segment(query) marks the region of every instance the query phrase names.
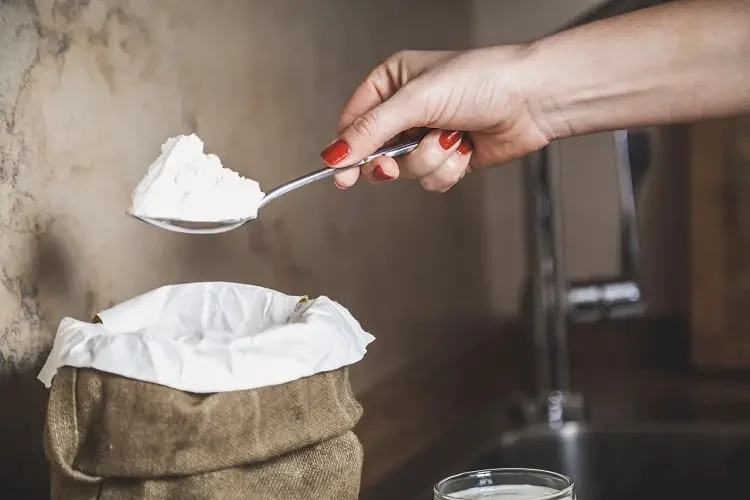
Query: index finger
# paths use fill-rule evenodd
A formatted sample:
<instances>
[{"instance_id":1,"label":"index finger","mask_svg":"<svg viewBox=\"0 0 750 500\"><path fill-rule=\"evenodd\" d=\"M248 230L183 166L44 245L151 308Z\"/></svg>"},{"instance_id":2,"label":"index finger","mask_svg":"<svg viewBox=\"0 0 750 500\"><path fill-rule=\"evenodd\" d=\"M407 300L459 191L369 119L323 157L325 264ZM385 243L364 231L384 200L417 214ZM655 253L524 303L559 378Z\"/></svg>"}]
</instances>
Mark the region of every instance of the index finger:
<instances>
[{"instance_id":1,"label":"index finger","mask_svg":"<svg viewBox=\"0 0 750 500\"><path fill-rule=\"evenodd\" d=\"M356 89L342 112L337 129L337 135L347 129L356 118L369 111L382 103L395 94L399 87L389 74L389 73L383 64L372 72Z\"/></svg>"},{"instance_id":2,"label":"index finger","mask_svg":"<svg viewBox=\"0 0 750 500\"><path fill-rule=\"evenodd\" d=\"M439 61L448 57L455 52L449 51L402 51L391 56L372 71L368 76L356 89L342 112L337 129L337 135L349 127L355 119L383 103L390 98L402 87Z\"/></svg>"}]
</instances>

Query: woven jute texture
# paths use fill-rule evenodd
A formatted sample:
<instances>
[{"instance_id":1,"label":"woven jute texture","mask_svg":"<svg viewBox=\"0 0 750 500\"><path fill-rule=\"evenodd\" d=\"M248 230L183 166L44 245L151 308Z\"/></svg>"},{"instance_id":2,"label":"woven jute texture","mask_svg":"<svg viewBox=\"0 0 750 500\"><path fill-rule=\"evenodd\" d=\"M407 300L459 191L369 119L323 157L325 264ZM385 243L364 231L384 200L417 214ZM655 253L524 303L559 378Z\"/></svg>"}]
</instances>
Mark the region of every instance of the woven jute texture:
<instances>
[{"instance_id":1,"label":"woven jute texture","mask_svg":"<svg viewBox=\"0 0 750 500\"><path fill-rule=\"evenodd\" d=\"M319 374L281 385L252 390L212 394L192 394L95 370L65 367L58 371L50 392L45 433L45 451L51 466L52 500L131 500L154 499L209 500L290 500L295 499L354 500L358 497L362 463L362 447L351 430L362 415L361 407L352 394L347 368Z\"/></svg>"}]
</instances>

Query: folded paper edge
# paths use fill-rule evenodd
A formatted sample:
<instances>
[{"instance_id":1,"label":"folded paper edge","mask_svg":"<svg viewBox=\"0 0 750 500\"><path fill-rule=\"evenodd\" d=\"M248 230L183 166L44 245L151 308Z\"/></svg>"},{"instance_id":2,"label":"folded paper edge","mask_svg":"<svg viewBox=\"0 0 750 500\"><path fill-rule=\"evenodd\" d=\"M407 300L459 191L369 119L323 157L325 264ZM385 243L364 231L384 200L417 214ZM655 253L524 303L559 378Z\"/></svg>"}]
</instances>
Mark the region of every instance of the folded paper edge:
<instances>
[{"instance_id":1,"label":"folded paper edge","mask_svg":"<svg viewBox=\"0 0 750 500\"><path fill-rule=\"evenodd\" d=\"M320 296L314 299L310 299L306 296L300 296L291 318L297 314L296 320L302 321L308 311L313 308L318 300L322 303L327 302L331 304L336 312L342 316L357 341L358 351L354 360L351 356L346 364L331 369L337 369L355 364L363 359L367 351L367 346L375 340L374 336L362 328L360 324L347 309L336 301L325 296ZM62 351L67 340L65 336L69 326L79 324L83 328L96 325L105 330L106 326L102 321L99 314L95 315L91 323L83 322L67 317L63 318L56 333L52 349L37 377L43 383L47 389L51 388L53 380L58 370L66 364L61 361ZM167 384L163 381L151 379L152 377L136 379L158 384L189 392L199 392L183 387L178 387L175 383ZM121 373L105 370L90 363L84 366L74 366L78 368L92 368L125 376ZM307 376L311 376L318 372L299 375L283 383L287 383ZM223 392L225 391L203 390L202 392ZM243 390L237 388L232 390Z\"/></svg>"}]
</instances>

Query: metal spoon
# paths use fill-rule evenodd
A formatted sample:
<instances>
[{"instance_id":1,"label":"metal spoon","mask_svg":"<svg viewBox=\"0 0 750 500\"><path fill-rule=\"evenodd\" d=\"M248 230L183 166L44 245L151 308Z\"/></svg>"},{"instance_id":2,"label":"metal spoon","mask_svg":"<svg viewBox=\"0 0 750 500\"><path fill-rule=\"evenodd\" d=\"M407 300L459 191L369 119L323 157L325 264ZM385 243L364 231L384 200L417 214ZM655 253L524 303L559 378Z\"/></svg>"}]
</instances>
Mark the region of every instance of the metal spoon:
<instances>
[{"instance_id":1,"label":"metal spoon","mask_svg":"<svg viewBox=\"0 0 750 500\"><path fill-rule=\"evenodd\" d=\"M422 137L382 148L359 162L349 166L338 168L326 167L280 185L266 193L258 206L258 210L273 200L283 195L314 182L327 178L338 172L352 168L358 167L380 156L396 157L410 153L418 146ZM226 232L238 228L256 217L250 217L242 219L205 222L135 216L129 208L126 213L131 216L154 226L174 232L193 234L214 234Z\"/></svg>"}]
</instances>

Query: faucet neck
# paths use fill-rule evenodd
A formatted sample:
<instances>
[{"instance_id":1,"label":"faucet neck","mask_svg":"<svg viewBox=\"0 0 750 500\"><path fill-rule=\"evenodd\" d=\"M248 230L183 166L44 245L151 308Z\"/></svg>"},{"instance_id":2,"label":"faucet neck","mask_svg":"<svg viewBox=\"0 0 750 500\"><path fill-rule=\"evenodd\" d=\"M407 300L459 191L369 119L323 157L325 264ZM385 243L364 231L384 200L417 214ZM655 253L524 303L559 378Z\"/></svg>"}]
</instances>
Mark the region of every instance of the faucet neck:
<instances>
[{"instance_id":1,"label":"faucet neck","mask_svg":"<svg viewBox=\"0 0 750 500\"><path fill-rule=\"evenodd\" d=\"M567 390L569 385L568 348L566 323L567 319L567 291L564 261L562 207L562 191L560 183L560 162L559 143L553 142L541 151L527 157L524 171L526 190L527 237L529 254L529 286L527 316L533 339L538 394Z\"/></svg>"}]
</instances>

